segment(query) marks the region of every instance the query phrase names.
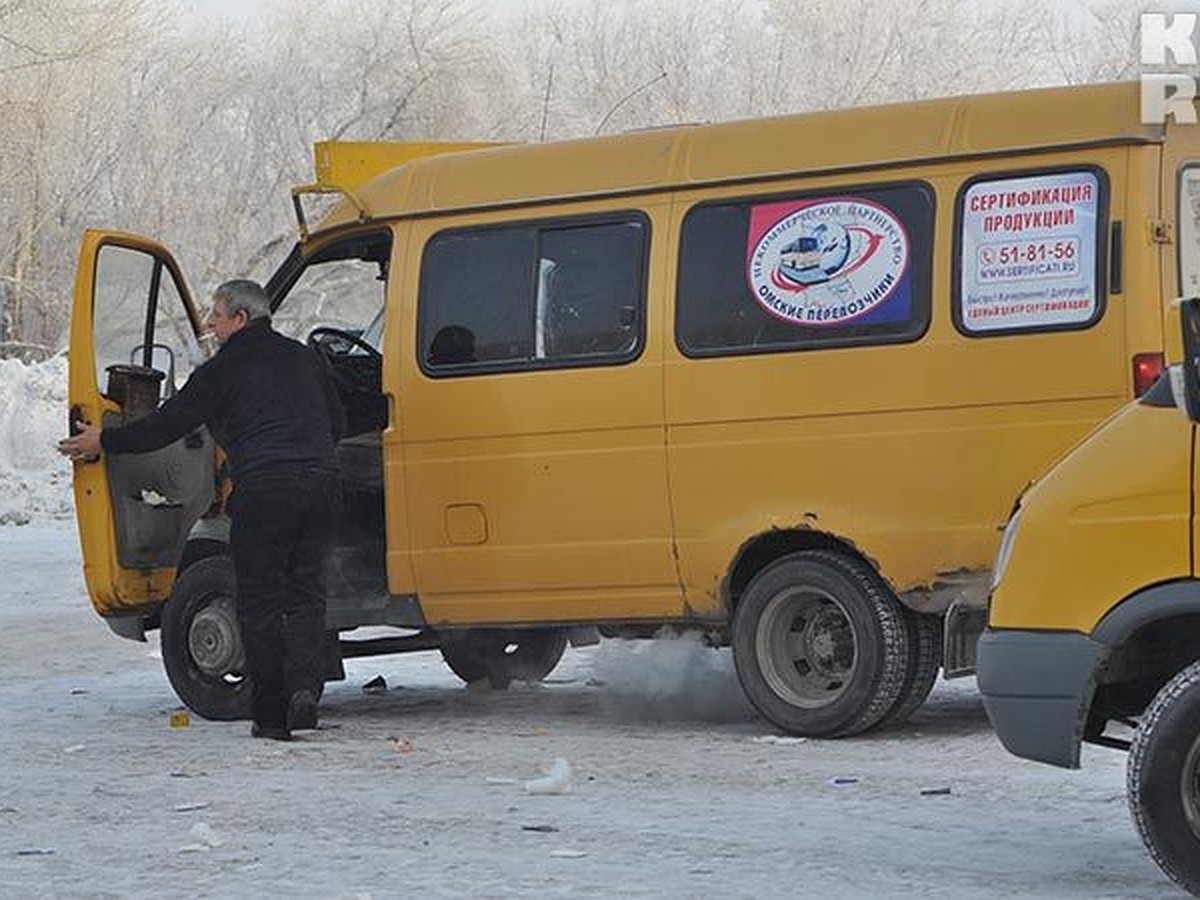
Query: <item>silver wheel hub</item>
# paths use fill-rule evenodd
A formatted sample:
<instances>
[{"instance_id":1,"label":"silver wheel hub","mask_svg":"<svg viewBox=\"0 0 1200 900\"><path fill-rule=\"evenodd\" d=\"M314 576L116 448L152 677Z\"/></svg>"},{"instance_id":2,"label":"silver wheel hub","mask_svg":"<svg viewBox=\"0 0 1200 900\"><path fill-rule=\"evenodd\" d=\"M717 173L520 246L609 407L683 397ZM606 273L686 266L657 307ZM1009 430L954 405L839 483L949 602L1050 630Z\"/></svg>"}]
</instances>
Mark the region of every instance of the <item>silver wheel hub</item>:
<instances>
[{"instance_id":1,"label":"silver wheel hub","mask_svg":"<svg viewBox=\"0 0 1200 900\"><path fill-rule=\"evenodd\" d=\"M810 709L821 708L835 701L844 691L854 671L857 654L857 638L845 609L832 594L811 586L800 586L782 590L768 602L759 620L755 637L757 661L761 672L775 694L791 705Z\"/></svg>"},{"instance_id":2,"label":"silver wheel hub","mask_svg":"<svg viewBox=\"0 0 1200 900\"><path fill-rule=\"evenodd\" d=\"M198 668L206 674L217 678L244 671L245 661L233 598L221 597L200 610L193 619L188 636L189 651Z\"/></svg>"}]
</instances>

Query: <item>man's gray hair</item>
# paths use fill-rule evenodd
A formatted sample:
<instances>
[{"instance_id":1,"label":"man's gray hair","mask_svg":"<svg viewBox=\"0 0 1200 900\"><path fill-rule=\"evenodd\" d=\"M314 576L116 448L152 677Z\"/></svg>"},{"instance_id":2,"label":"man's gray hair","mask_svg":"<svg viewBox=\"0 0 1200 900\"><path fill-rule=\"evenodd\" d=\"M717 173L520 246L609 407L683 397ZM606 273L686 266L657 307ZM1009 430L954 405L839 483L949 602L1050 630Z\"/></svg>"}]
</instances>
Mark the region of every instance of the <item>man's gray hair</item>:
<instances>
[{"instance_id":1,"label":"man's gray hair","mask_svg":"<svg viewBox=\"0 0 1200 900\"><path fill-rule=\"evenodd\" d=\"M270 300L262 286L254 281L246 279L234 279L226 282L217 287L213 294L214 300L223 298L229 316L236 316L239 312L246 311L248 321L270 317Z\"/></svg>"}]
</instances>

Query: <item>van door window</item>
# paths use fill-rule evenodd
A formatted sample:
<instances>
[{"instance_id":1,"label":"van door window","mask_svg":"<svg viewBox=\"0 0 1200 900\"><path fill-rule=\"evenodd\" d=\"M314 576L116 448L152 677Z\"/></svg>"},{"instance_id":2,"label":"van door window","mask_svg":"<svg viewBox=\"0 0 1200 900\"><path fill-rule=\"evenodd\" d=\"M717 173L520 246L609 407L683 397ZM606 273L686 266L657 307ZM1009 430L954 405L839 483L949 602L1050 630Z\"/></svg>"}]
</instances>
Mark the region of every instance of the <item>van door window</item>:
<instances>
[{"instance_id":1,"label":"van door window","mask_svg":"<svg viewBox=\"0 0 1200 900\"><path fill-rule=\"evenodd\" d=\"M1200 164L1184 167L1180 173L1178 205L1178 243L1181 296L1191 297L1200 295Z\"/></svg>"},{"instance_id":2,"label":"van door window","mask_svg":"<svg viewBox=\"0 0 1200 900\"><path fill-rule=\"evenodd\" d=\"M608 219L603 221L531 223L439 233L429 242L423 258L419 316L421 369L432 375L471 374L517 368L547 368L628 361L638 354L642 340L647 224L640 218Z\"/></svg>"},{"instance_id":3,"label":"van door window","mask_svg":"<svg viewBox=\"0 0 1200 900\"><path fill-rule=\"evenodd\" d=\"M684 355L726 355L916 340L929 324L934 205L933 193L926 184L906 184L887 187L844 188L832 193L761 197L699 204L686 214L681 235L676 312L676 339Z\"/></svg>"},{"instance_id":4,"label":"van door window","mask_svg":"<svg viewBox=\"0 0 1200 900\"><path fill-rule=\"evenodd\" d=\"M111 244L102 246L97 253L93 313L97 383L101 391L107 391L107 369L114 364L133 364L155 369L165 375L160 384L160 400L168 397L181 387L194 367L204 359L180 292L171 270L150 254L141 250Z\"/></svg>"},{"instance_id":5,"label":"van door window","mask_svg":"<svg viewBox=\"0 0 1200 900\"><path fill-rule=\"evenodd\" d=\"M1103 316L1103 295L1107 191L1103 172L1095 168L973 178L959 190L956 206L954 279L952 289L952 315L957 328L967 337L1088 328Z\"/></svg>"}]
</instances>

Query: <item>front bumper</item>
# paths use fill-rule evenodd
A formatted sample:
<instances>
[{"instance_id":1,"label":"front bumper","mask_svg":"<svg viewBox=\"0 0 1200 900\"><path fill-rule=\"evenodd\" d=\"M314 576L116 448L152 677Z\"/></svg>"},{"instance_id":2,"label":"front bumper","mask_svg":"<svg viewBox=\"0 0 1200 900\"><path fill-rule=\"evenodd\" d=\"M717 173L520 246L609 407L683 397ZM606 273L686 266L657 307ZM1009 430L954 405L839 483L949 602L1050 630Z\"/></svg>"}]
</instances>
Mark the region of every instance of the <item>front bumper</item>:
<instances>
[{"instance_id":1,"label":"front bumper","mask_svg":"<svg viewBox=\"0 0 1200 900\"><path fill-rule=\"evenodd\" d=\"M1064 767L1078 768L1081 744L1098 672L1111 648L1076 632L1041 632L986 629L980 639L978 649L978 683L988 717L1004 746L1015 755Z\"/></svg>"}]
</instances>

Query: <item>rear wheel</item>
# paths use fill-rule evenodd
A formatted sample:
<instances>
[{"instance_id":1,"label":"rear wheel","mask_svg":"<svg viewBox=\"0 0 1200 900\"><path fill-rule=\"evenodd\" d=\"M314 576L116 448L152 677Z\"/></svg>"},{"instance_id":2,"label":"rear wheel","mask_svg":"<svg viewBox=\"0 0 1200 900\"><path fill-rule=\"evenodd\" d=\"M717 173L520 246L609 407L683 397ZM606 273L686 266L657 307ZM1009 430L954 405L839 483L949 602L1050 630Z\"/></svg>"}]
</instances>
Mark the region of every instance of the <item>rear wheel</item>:
<instances>
[{"instance_id":1,"label":"rear wheel","mask_svg":"<svg viewBox=\"0 0 1200 900\"><path fill-rule=\"evenodd\" d=\"M554 628L539 629L473 629L461 632L449 632L444 635L440 649L444 661L455 674L468 684L487 679L495 689L505 689L512 680L538 681L546 677L556 666L565 652L567 641L566 630Z\"/></svg>"},{"instance_id":2,"label":"rear wheel","mask_svg":"<svg viewBox=\"0 0 1200 900\"><path fill-rule=\"evenodd\" d=\"M853 735L876 725L898 701L909 666L908 636L900 604L871 567L856 557L828 551L807 551L790 554L767 567L751 581L736 608L732 628L733 655L739 679L750 701L763 716L783 730L800 735L822 737Z\"/></svg>"},{"instance_id":3,"label":"rear wheel","mask_svg":"<svg viewBox=\"0 0 1200 900\"><path fill-rule=\"evenodd\" d=\"M936 615L922 614L905 608L903 612L908 635L909 653L909 663L903 686L894 706L888 711L880 722L881 726L898 725L907 721L927 699L936 681L941 668L943 653L943 628L942 619Z\"/></svg>"},{"instance_id":4,"label":"rear wheel","mask_svg":"<svg viewBox=\"0 0 1200 900\"><path fill-rule=\"evenodd\" d=\"M1134 740L1127 766L1128 801L1134 821L1150 854L1166 874L1191 893L1200 896L1200 661L1182 671L1160 691L1144 714Z\"/></svg>"}]
</instances>

